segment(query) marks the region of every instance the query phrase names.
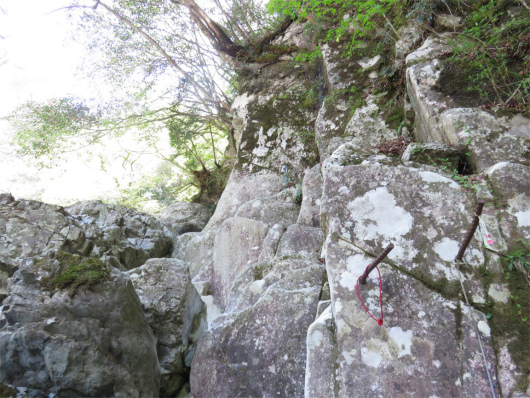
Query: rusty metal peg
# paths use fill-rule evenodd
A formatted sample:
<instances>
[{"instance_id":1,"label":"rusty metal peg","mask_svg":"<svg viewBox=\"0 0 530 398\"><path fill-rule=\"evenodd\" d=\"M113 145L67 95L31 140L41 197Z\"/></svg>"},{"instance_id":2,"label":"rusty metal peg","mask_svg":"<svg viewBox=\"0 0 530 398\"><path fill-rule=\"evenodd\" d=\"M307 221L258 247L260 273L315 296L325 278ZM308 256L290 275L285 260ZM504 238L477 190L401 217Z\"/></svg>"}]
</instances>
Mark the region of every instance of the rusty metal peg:
<instances>
[{"instance_id":1,"label":"rusty metal peg","mask_svg":"<svg viewBox=\"0 0 530 398\"><path fill-rule=\"evenodd\" d=\"M479 223L479 217L481 214L486 200L480 199L477 203L475 210L475 214L471 225L467 233L455 259L456 262L460 262L463 261L463 256L477 228Z\"/></svg>"},{"instance_id":2,"label":"rusty metal peg","mask_svg":"<svg viewBox=\"0 0 530 398\"><path fill-rule=\"evenodd\" d=\"M368 266L363 274L359 280L359 283L364 285L368 276L375 268L389 253L394 247L394 243L390 243L378 257Z\"/></svg>"}]
</instances>

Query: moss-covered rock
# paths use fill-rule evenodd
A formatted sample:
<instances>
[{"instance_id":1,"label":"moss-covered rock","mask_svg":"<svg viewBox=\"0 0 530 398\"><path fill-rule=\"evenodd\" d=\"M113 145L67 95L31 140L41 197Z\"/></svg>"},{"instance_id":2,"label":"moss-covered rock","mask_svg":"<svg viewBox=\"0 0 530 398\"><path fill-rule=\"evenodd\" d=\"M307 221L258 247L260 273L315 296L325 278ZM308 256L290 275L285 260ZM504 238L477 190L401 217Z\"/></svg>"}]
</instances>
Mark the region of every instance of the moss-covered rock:
<instances>
[{"instance_id":1,"label":"moss-covered rock","mask_svg":"<svg viewBox=\"0 0 530 398\"><path fill-rule=\"evenodd\" d=\"M86 289L94 285L108 280L110 273L109 267L100 260L93 258L85 258L75 254L60 251L48 259L44 258L36 261L35 264L45 270L51 271L50 275L46 276L41 279L41 285L48 290L67 290L73 295L79 289Z\"/></svg>"}]
</instances>

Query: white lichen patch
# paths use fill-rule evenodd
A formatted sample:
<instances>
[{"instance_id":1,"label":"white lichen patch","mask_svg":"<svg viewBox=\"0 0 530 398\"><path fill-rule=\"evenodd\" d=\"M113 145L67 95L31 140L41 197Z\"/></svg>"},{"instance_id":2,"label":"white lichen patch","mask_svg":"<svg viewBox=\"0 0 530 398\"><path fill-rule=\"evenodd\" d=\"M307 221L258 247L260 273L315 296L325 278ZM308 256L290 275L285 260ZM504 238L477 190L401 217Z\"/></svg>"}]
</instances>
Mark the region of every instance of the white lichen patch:
<instances>
[{"instance_id":1,"label":"white lichen patch","mask_svg":"<svg viewBox=\"0 0 530 398\"><path fill-rule=\"evenodd\" d=\"M459 184L454 181L439 174L433 172L427 171L420 171L419 174L423 181L429 183L443 183L447 184L452 188L457 190L461 190L461 188Z\"/></svg>"},{"instance_id":2,"label":"white lichen patch","mask_svg":"<svg viewBox=\"0 0 530 398\"><path fill-rule=\"evenodd\" d=\"M491 335L491 330L487 322L483 321L479 321L477 326L479 331L484 335L488 337L492 336Z\"/></svg>"},{"instance_id":3,"label":"white lichen patch","mask_svg":"<svg viewBox=\"0 0 530 398\"><path fill-rule=\"evenodd\" d=\"M345 361L348 365L352 365L355 360L355 358L351 353L347 351L343 351L341 354L343 357Z\"/></svg>"},{"instance_id":4,"label":"white lichen patch","mask_svg":"<svg viewBox=\"0 0 530 398\"><path fill-rule=\"evenodd\" d=\"M391 194L386 187L379 187L365 193L362 197L358 197L346 206L350 212L350 218L355 222L354 231L355 235L358 240L382 240L385 245L391 242L395 244L394 250L390 253L389 258L398 261L414 257L417 253L412 241L403 237L412 230L414 219L412 215L403 208L397 205L394 195Z\"/></svg>"},{"instance_id":5,"label":"white lichen patch","mask_svg":"<svg viewBox=\"0 0 530 398\"><path fill-rule=\"evenodd\" d=\"M403 331L400 327L392 327L389 332L389 337L395 342L398 347L398 358L406 355L410 355L411 351L413 332L412 330Z\"/></svg>"},{"instance_id":6,"label":"white lichen patch","mask_svg":"<svg viewBox=\"0 0 530 398\"><path fill-rule=\"evenodd\" d=\"M510 291L505 287L503 285L497 284L491 284L488 290L488 294L493 300L497 302L508 303L509 299L511 295Z\"/></svg>"},{"instance_id":7,"label":"white lichen patch","mask_svg":"<svg viewBox=\"0 0 530 398\"><path fill-rule=\"evenodd\" d=\"M349 187L343 186L338 190L339 194L344 195L346 195L350 193L349 189L347 188Z\"/></svg>"},{"instance_id":8,"label":"white lichen patch","mask_svg":"<svg viewBox=\"0 0 530 398\"><path fill-rule=\"evenodd\" d=\"M450 309L454 309L453 310L457 308L457 307L454 303L447 301L445 301L441 304L445 307Z\"/></svg>"},{"instance_id":9,"label":"white lichen patch","mask_svg":"<svg viewBox=\"0 0 530 398\"><path fill-rule=\"evenodd\" d=\"M374 56L376 57L371 58L365 57L358 61L359 65L364 69L370 68L374 66L381 58L381 56L379 55Z\"/></svg>"},{"instance_id":10,"label":"white lichen patch","mask_svg":"<svg viewBox=\"0 0 530 398\"><path fill-rule=\"evenodd\" d=\"M456 241L446 237L441 240L433 245L433 251L443 260L449 262L453 261L457 254L459 249L459 243Z\"/></svg>"},{"instance_id":11,"label":"white lichen patch","mask_svg":"<svg viewBox=\"0 0 530 398\"><path fill-rule=\"evenodd\" d=\"M263 280L257 280L250 284L249 289L252 293L257 294L259 294L263 292L263 287L265 283L265 281Z\"/></svg>"},{"instance_id":12,"label":"white lichen patch","mask_svg":"<svg viewBox=\"0 0 530 398\"><path fill-rule=\"evenodd\" d=\"M356 254L352 256L349 256L346 261L346 270L341 274L339 284L344 288L346 288L352 291L355 291L356 282L359 277L364 271L369 263L364 255L360 254Z\"/></svg>"},{"instance_id":13,"label":"white lichen patch","mask_svg":"<svg viewBox=\"0 0 530 398\"><path fill-rule=\"evenodd\" d=\"M413 219L412 215L402 208L396 205L395 197L390 193L386 187L380 187L370 191L349 203L347 207L350 212L350 218L356 222L355 228L355 232L358 238L365 240L372 240L379 237L390 238L406 235L412 229Z\"/></svg>"},{"instance_id":14,"label":"white lichen patch","mask_svg":"<svg viewBox=\"0 0 530 398\"><path fill-rule=\"evenodd\" d=\"M368 366L376 368L378 368L381 363L382 359L382 356L378 353L372 351L365 347L364 346L361 350L361 358L363 362L364 363Z\"/></svg>"}]
</instances>

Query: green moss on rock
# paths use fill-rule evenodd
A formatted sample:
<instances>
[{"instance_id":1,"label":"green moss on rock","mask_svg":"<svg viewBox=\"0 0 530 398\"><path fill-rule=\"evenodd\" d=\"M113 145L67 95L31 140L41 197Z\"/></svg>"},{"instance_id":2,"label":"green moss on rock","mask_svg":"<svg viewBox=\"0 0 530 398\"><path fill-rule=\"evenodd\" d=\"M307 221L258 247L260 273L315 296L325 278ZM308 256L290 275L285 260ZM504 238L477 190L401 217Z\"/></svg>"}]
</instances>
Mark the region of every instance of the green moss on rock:
<instances>
[{"instance_id":1,"label":"green moss on rock","mask_svg":"<svg viewBox=\"0 0 530 398\"><path fill-rule=\"evenodd\" d=\"M17 394L17 390L6 385L2 383L0 383L0 397L5 398L15 398Z\"/></svg>"},{"instance_id":2,"label":"green moss on rock","mask_svg":"<svg viewBox=\"0 0 530 398\"><path fill-rule=\"evenodd\" d=\"M41 284L46 288L53 291L58 290L69 290L72 296L79 288L87 288L91 286L102 282L109 279L110 274L110 270L101 260L93 258L87 258L74 254L59 251L51 260L55 260L59 262L59 269L54 272L49 276L42 279ZM36 263L36 265L44 265L41 263Z\"/></svg>"}]
</instances>

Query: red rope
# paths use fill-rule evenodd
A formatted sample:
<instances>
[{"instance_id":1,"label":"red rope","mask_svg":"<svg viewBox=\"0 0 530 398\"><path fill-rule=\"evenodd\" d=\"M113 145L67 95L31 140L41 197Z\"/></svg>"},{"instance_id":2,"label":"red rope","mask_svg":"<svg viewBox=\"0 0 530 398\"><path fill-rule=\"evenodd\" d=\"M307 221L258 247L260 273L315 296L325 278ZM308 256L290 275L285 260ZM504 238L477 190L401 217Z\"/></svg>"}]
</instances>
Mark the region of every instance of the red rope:
<instances>
[{"instance_id":1,"label":"red rope","mask_svg":"<svg viewBox=\"0 0 530 398\"><path fill-rule=\"evenodd\" d=\"M380 319L376 319L369 311L365 305L359 293L358 288L359 279L361 278L364 273L357 279L356 288L356 292L359 299L363 307L370 317L375 320L378 324L380 326L384 325L383 324L383 313L382 292L382 284L381 275L379 270L377 266L376 269L377 269L379 276L379 284L380 292L379 297L380 299L381 317ZM368 268L371 265L369 264L366 269L365 273Z\"/></svg>"}]
</instances>

